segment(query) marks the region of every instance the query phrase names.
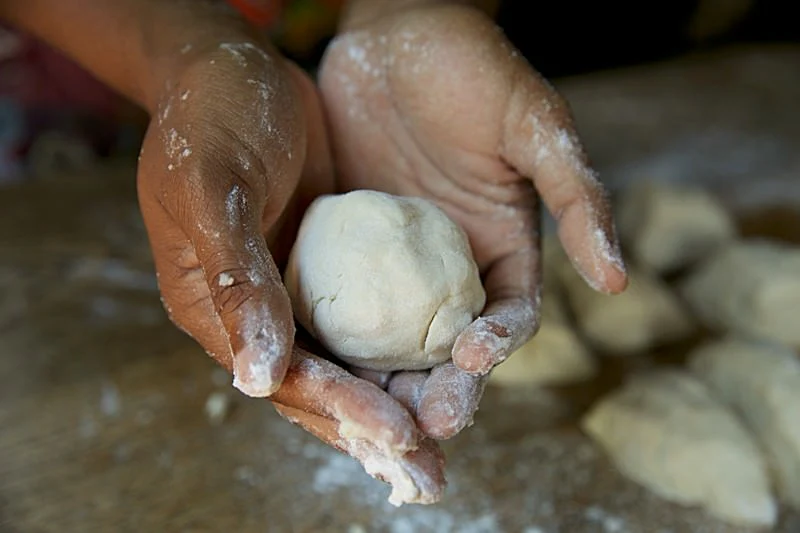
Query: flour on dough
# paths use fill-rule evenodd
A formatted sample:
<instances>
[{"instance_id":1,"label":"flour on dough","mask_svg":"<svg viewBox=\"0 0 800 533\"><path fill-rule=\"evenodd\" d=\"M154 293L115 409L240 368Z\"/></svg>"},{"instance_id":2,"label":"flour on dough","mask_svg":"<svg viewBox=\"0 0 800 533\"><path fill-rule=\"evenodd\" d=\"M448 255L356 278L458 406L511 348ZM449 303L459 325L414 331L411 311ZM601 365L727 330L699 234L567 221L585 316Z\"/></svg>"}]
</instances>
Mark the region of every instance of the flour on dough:
<instances>
[{"instance_id":1,"label":"flour on dough","mask_svg":"<svg viewBox=\"0 0 800 533\"><path fill-rule=\"evenodd\" d=\"M450 358L455 339L482 311L487 297L468 240L462 229L432 202L419 198L395 196L376 191L358 190L346 194L324 196L315 200L305 213L285 274L285 281L298 322L335 355L348 364L366 369L386 371L427 369Z\"/></svg>"},{"instance_id":2,"label":"flour on dough","mask_svg":"<svg viewBox=\"0 0 800 533\"><path fill-rule=\"evenodd\" d=\"M772 526L777 520L777 505L771 494L767 467L758 446L736 415L717 399L703 382L689 373L677 370L660 370L634 376L622 387L599 401L582 420L582 427L606 452L622 473L665 499L684 505L698 505L719 518L733 523L757 526Z\"/></svg>"}]
</instances>

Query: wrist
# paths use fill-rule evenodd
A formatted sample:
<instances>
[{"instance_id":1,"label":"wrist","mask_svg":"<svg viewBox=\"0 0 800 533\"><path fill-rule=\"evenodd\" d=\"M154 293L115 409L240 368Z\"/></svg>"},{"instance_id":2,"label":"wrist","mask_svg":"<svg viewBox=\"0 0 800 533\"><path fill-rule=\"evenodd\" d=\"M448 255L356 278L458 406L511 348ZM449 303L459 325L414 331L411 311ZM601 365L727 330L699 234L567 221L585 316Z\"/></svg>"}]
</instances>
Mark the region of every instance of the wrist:
<instances>
[{"instance_id":1,"label":"wrist","mask_svg":"<svg viewBox=\"0 0 800 533\"><path fill-rule=\"evenodd\" d=\"M495 17L501 0L349 0L346 4L340 19L339 32L345 32L359 29L385 17L412 9L446 5L452 5L476 8L493 18Z\"/></svg>"}]
</instances>

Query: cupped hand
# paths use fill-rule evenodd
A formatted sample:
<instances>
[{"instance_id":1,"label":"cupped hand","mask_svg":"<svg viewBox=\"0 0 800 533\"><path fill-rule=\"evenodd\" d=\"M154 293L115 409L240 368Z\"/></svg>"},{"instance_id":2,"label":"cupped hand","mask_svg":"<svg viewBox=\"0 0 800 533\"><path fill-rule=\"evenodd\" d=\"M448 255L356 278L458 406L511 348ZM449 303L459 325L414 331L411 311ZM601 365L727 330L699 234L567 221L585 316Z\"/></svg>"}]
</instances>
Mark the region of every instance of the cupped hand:
<instances>
[{"instance_id":1,"label":"cupped hand","mask_svg":"<svg viewBox=\"0 0 800 533\"><path fill-rule=\"evenodd\" d=\"M350 374L335 364L295 345L295 329L291 306L280 275L304 209L317 195L333 191L332 169L323 116L316 88L305 74L256 39L246 37L209 46L185 47L198 50L167 86L147 132L140 159L138 175L139 198L155 260L163 302L172 321L202 345L217 362L233 373L233 385L251 397L269 397L280 413L328 443L361 461L370 473L393 484L395 502L437 500L444 487L441 454L435 443L421 441L414 419L402 405L375 385Z\"/></svg>"},{"instance_id":2,"label":"cupped hand","mask_svg":"<svg viewBox=\"0 0 800 533\"><path fill-rule=\"evenodd\" d=\"M456 340L452 361L430 372L376 377L414 413L421 429L437 439L453 436L470 422L490 371L534 335L538 327L541 275L538 202L540 197L557 221L559 238L573 264L590 286L605 293L621 293L628 281L616 237L607 194L590 167L573 124L571 113L564 99L521 57L489 17L477 10L459 5L439 5L398 10L345 29L328 47L320 72L320 83L329 123L340 191L368 188L395 194L426 197L434 201L466 229L489 296L484 311Z\"/></svg>"}]
</instances>

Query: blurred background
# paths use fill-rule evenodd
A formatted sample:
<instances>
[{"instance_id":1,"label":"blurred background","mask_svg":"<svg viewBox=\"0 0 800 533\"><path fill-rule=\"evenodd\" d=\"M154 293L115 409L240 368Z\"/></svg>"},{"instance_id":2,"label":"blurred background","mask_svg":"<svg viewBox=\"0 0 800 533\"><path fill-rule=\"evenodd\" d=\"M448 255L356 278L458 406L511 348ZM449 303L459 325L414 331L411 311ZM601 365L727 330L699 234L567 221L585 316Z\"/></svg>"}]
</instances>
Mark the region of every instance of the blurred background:
<instances>
[{"instance_id":1,"label":"blurred background","mask_svg":"<svg viewBox=\"0 0 800 533\"><path fill-rule=\"evenodd\" d=\"M790 15L793 4L788 0L698 0L590 2L568 1L530 3L519 0L500 2L498 19L510 38L546 77L558 78L662 60L690 52L715 49L732 43L795 42L800 38L800 27ZM145 120L141 113L115 95L67 59L36 40L0 25L0 181L12 181L47 173L55 164L60 168L89 166L97 157L136 151ZM312 72L334 31L342 0L301 0L284 3L259 0L229 0L269 33L288 56Z\"/></svg>"}]
</instances>

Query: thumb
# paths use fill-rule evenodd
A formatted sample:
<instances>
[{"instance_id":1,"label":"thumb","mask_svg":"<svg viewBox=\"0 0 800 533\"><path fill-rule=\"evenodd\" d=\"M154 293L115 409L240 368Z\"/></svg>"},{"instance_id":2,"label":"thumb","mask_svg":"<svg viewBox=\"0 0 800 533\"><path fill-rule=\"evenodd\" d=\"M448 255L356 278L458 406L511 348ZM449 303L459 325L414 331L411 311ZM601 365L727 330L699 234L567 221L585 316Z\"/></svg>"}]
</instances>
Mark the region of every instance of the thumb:
<instances>
[{"instance_id":1,"label":"thumb","mask_svg":"<svg viewBox=\"0 0 800 533\"><path fill-rule=\"evenodd\" d=\"M234 386L249 396L266 397L278 389L289 366L295 330L290 300L261 230L261 215L266 195L254 190L243 180L218 168L213 179L192 179L174 180L168 198L158 198L146 185L140 185L140 201L154 256L164 303L172 321L196 340L214 357L234 375Z\"/></svg>"}]
</instances>

